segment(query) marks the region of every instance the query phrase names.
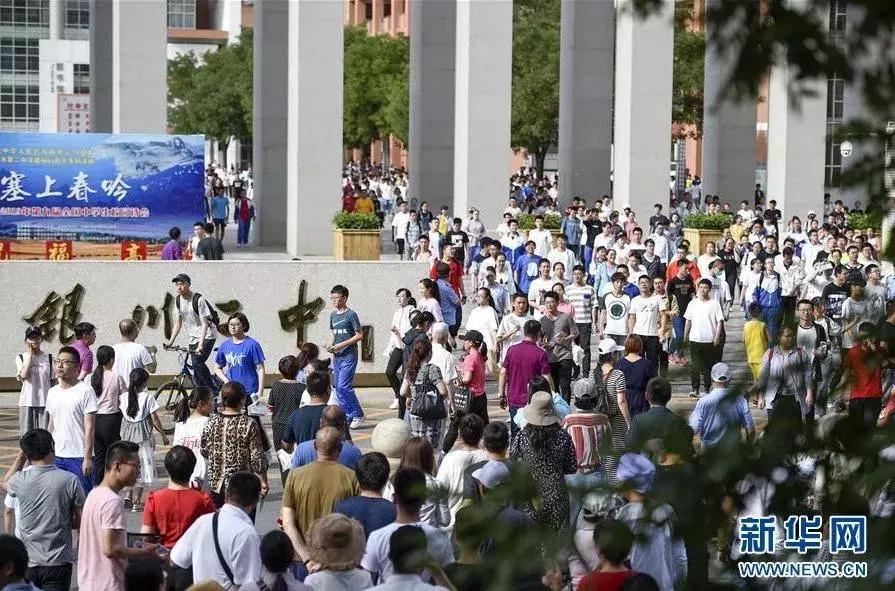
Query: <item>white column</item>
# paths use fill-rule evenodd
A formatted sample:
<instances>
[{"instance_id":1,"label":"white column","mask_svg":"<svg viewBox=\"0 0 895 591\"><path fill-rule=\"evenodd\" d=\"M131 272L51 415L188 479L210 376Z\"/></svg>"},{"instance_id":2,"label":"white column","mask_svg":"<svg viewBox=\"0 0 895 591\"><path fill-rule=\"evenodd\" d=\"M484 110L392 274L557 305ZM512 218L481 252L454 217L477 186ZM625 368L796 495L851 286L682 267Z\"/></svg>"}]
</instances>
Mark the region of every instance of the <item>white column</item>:
<instances>
[{"instance_id":1,"label":"white column","mask_svg":"<svg viewBox=\"0 0 895 591\"><path fill-rule=\"evenodd\" d=\"M328 0L303 0L290 3L289 17L288 70L289 100L288 104L287 191L287 250L292 255L332 255L332 217L339 207L336 203L341 194L343 97L343 5L339 2Z\"/></svg>"},{"instance_id":2,"label":"white column","mask_svg":"<svg viewBox=\"0 0 895 591\"><path fill-rule=\"evenodd\" d=\"M617 16L616 39L614 134L614 200L618 210L628 205L640 216L648 215L654 203L668 203L669 172L671 157L671 123L673 48L673 0L663 0L662 11L643 20L628 10L620 11Z\"/></svg>"},{"instance_id":3,"label":"white column","mask_svg":"<svg viewBox=\"0 0 895 591\"><path fill-rule=\"evenodd\" d=\"M91 119L93 131L117 133L165 133L167 126L167 24L166 3L153 0L92 0L90 36L91 56Z\"/></svg>"},{"instance_id":4,"label":"white column","mask_svg":"<svg viewBox=\"0 0 895 591\"><path fill-rule=\"evenodd\" d=\"M454 215L461 216L471 206L480 208L482 221L490 229L500 224L508 189L507 180L507 155L510 144L512 43L513 4L506 0L485 1L475 0L458 0L457 5L455 162L454 169Z\"/></svg>"},{"instance_id":5,"label":"white column","mask_svg":"<svg viewBox=\"0 0 895 591\"><path fill-rule=\"evenodd\" d=\"M734 103L730 98L720 103L720 97L733 69L739 47L725 47L723 56L718 46L711 41L713 23L707 21L704 87L705 91L702 175L702 183L704 190L721 196L721 201L737 204L744 199L750 199L755 184L755 154L757 107L755 99L746 98ZM753 10L758 11L758 0L743 0L743 5ZM707 0L707 10L718 0ZM728 26L745 26L736 21Z\"/></svg>"},{"instance_id":6,"label":"white column","mask_svg":"<svg viewBox=\"0 0 895 591\"><path fill-rule=\"evenodd\" d=\"M820 211L823 205L825 154L827 82L823 79L799 83L817 93L812 97L803 97L794 106L789 93L789 86L796 74L783 59L771 71L769 87L768 175L767 200L775 199L785 221L795 215L803 219L809 210ZM790 4L795 8L806 8L809 0L791 0ZM827 22L828 14L825 10L821 17Z\"/></svg>"},{"instance_id":7,"label":"white column","mask_svg":"<svg viewBox=\"0 0 895 591\"><path fill-rule=\"evenodd\" d=\"M287 164L288 96L289 92L288 53L282 49L289 45L289 0L265 0L255 3L253 8L254 24L253 131L253 154L254 198L257 204L258 226L257 236L261 245L285 247L287 236L287 219L284 214L287 210Z\"/></svg>"},{"instance_id":8,"label":"white column","mask_svg":"<svg viewBox=\"0 0 895 591\"><path fill-rule=\"evenodd\" d=\"M409 0L411 28L414 32L410 37L409 120L409 197L429 201L436 210L442 205L449 205L453 199L455 111L455 69L457 29L456 20L457 0Z\"/></svg>"},{"instance_id":9,"label":"white column","mask_svg":"<svg viewBox=\"0 0 895 591\"><path fill-rule=\"evenodd\" d=\"M63 4L64 0L49 0L48 6L49 12L49 39L54 40L58 40L63 38L64 26L64 15Z\"/></svg>"},{"instance_id":10,"label":"white column","mask_svg":"<svg viewBox=\"0 0 895 591\"><path fill-rule=\"evenodd\" d=\"M576 196L588 197L588 202L610 190L612 127L612 112L615 8L612 0L562 0L560 67L559 144L560 201L566 203Z\"/></svg>"}]
</instances>

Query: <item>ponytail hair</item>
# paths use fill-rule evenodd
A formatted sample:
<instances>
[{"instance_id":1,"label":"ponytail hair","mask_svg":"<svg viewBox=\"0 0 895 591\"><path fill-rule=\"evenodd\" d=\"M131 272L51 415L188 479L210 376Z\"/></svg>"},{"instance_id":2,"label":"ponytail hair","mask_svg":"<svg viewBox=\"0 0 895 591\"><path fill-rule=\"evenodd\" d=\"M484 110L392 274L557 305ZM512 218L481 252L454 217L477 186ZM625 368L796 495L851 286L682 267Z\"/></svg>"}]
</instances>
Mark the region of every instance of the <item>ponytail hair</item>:
<instances>
[{"instance_id":1,"label":"ponytail hair","mask_svg":"<svg viewBox=\"0 0 895 591\"><path fill-rule=\"evenodd\" d=\"M142 391L148 382L149 374L144 368L136 368L131 371L129 378L130 378L128 389L128 398L127 415L134 419L139 408L138 393Z\"/></svg>"},{"instance_id":2,"label":"ponytail hair","mask_svg":"<svg viewBox=\"0 0 895 591\"><path fill-rule=\"evenodd\" d=\"M483 287L478 290L484 293L486 300L487 304L495 310L495 313L497 310L496 305L492 295L490 289L486 287Z\"/></svg>"},{"instance_id":3,"label":"ponytail hair","mask_svg":"<svg viewBox=\"0 0 895 591\"><path fill-rule=\"evenodd\" d=\"M310 362L319 358L320 351L318 346L311 342L305 342L300 346L297 358L299 371L303 370Z\"/></svg>"},{"instance_id":4,"label":"ponytail hair","mask_svg":"<svg viewBox=\"0 0 895 591\"><path fill-rule=\"evenodd\" d=\"M207 387L194 387L189 397L183 396L177 404L174 414L174 421L180 423L186 422L192 411L196 409L201 404L205 402L210 402L212 398L211 390Z\"/></svg>"},{"instance_id":5,"label":"ponytail hair","mask_svg":"<svg viewBox=\"0 0 895 591\"><path fill-rule=\"evenodd\" d=\"M114 350L111 346L103 345L97 349L96 358L96 366L91 376L90 383L97 397L101 395L103 388L103 375L105 370L104 366L113 361L115 356Z\"/></svg>"},{"instance_id":6,"label":"ponytail hair","mask_svg":"<svg viewBox=\"0 0 895 591\"><path fill-rule=\"evenodd\" d=\"M488 351L487 344L483 341L481 345L477 348L478 350L485 360L487 360L488 356Z\"/></svg>"}]
</instances>

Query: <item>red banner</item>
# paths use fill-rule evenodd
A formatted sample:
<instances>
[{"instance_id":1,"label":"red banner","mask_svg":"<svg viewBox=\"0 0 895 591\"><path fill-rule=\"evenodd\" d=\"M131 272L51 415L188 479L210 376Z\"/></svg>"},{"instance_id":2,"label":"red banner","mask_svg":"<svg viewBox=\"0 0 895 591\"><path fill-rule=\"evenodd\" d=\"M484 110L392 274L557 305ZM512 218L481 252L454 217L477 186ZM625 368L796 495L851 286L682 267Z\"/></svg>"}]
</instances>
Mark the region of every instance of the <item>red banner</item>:
<instances>
[{"instance_id":1,"label":"red banner","mask_svg":"<svg viewBox=\"0 0 895 591\"><path fill-rule=\"evenodd\" d=\"M11 260L11 241L0 241L0 260Z\"/></svg>"},{"instance_id":2,"label":"red banner","mask_svg":"<svg viewBox=\"0 0 895 591\"><path fill-rule=\"evenodd\" d=\"M47 240L45 244L46 260L71 260L73 257L73 252L72 241L59 241Z\"/></svg>"},{"instance_id":3,"label":"red banner","mask_svg":"<svg viewBox=\"0 0 895 591\"><path fill-rule=\"evenodd\" d=\"M143 241L123 241L120 246L120 260L147 260L147 244Z\"/></svg>"}]
</instances>

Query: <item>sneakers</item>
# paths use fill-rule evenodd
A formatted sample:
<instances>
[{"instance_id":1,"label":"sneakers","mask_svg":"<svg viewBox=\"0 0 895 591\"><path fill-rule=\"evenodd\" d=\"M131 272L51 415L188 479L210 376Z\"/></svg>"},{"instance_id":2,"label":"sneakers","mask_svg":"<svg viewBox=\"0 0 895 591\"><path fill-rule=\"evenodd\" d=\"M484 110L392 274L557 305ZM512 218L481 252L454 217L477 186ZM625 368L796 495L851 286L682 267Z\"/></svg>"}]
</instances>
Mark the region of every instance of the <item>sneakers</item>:
<instances>
[{"instance_id":1,"label":"sneakers","mask_svg":"<svg viewBox=\"0 0 895 591\"><path fill-rule=\"evenodd\" d=\"M689 395L691 398L695 398L696 399L700 398L700 394L696 391L691 391Z\"/></svg>"},{"instance_id":2,"label":"sneakers","mask_svg":"<svg viewBox=\"0 0 895 591\"><path fill-rule=\"evenodd\" d=\"M390 403L389 409L394 410L400 409L399 408L399 403L397 397L396 400L395 398L391 404Z\"/></svg>"},{"instance_id":3,"label":"sneakers","mask_svg":"<svg viewBox=\"0 0 895 591\"><path fill-rule=\"evenodd\" d=\"M364 417L357 417L351 421L350 426L349 424L349 429L354 430L358 429L364 426L365 422Z\"/></svg>"}]
</instances>

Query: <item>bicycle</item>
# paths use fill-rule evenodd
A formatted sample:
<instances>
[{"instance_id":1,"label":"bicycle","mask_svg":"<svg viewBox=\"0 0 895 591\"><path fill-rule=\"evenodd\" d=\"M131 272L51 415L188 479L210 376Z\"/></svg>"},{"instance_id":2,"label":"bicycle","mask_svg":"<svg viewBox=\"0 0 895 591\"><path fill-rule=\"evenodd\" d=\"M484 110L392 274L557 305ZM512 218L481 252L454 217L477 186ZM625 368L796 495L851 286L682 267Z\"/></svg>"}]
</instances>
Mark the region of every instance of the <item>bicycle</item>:
<instances>
[{"instance_id":1,"label":"bicycle","mask_svg":"<svg viewBox=\"0 0 895 591\"><path fill-rule=\"evenodd\" d=\"M165 434L170 434L174 433L174 414L181 400L187 398L195 387L195 382L192 361L194 351L186 347L163 345L165 351L173 351L179 353L180 373L175 375L173 379L156 388L155 397L159 405L159 414ZM212 381L213 386L212 391L213 399L217 400L220 387L219 380L213 376Z\"/></svg>"}]
</instances>

